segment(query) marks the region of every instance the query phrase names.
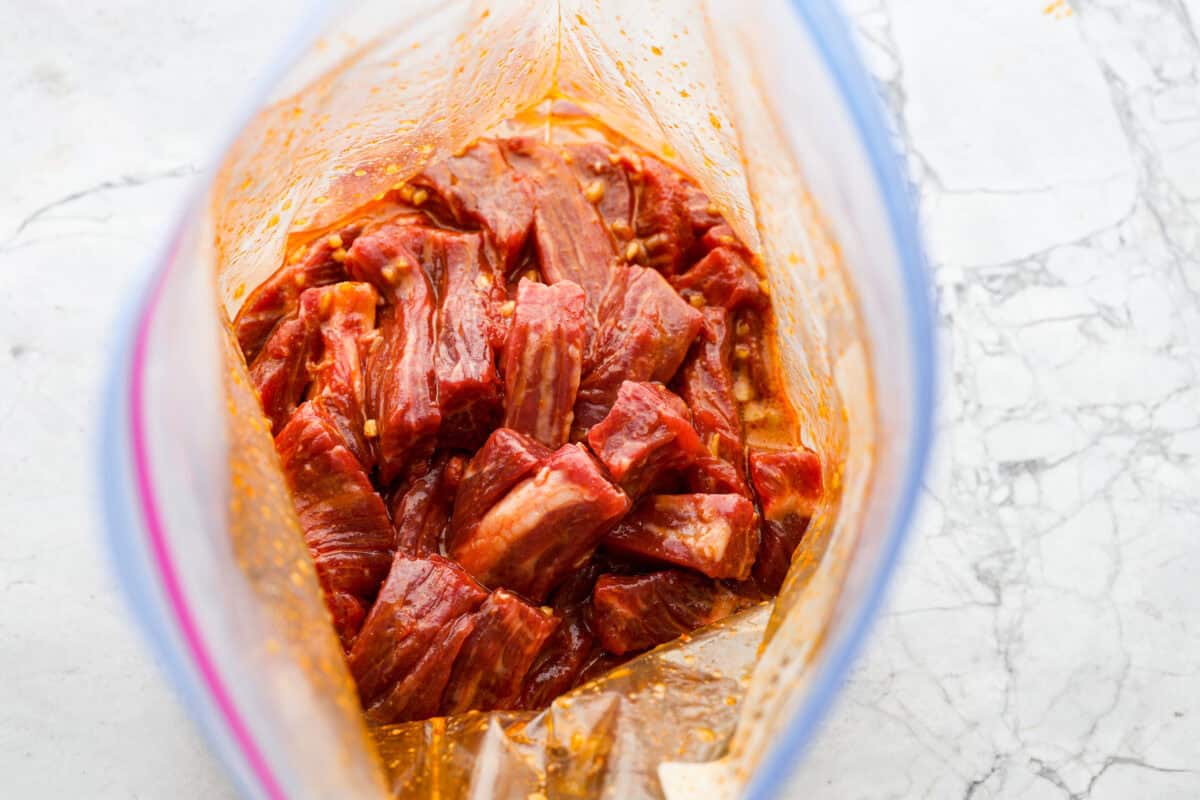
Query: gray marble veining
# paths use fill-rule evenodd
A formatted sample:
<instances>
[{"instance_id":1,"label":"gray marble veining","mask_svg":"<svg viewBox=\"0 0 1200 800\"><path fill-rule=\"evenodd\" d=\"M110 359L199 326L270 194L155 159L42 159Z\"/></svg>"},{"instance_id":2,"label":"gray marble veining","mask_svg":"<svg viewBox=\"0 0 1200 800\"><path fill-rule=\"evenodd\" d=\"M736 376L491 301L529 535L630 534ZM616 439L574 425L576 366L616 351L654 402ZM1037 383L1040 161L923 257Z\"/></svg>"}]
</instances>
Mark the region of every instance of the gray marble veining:
<instances>
[{"instance_id":1,"label":"gray marble veining","mask_svg":"<svg viewBox=\"0 0 1200 800\"><path fill-rule=\"evenodd\" d=\"M919 195L936 278L947 379L940 398L942 439L919 530L887 612L824 734L797 775L796 793L812 797L1183 798L1200 796L1200 626L1200 510L1198 349L1200 334L1200 49L1196 26L1198 6L1172 2L945 2L854 3L856 27L891 110Z\"/></svg>"}]
</instances>

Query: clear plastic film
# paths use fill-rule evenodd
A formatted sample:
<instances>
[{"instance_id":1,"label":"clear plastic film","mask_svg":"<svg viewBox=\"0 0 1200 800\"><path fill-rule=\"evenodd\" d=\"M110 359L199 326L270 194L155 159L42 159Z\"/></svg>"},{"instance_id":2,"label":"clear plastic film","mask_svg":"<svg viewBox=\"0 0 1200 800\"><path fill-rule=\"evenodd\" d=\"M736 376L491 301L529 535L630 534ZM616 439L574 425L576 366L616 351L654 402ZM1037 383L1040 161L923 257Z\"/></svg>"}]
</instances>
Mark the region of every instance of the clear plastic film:
<instances>
[{"instance_id":1,"label":"clear plastic film","mask_svg":"<svg viewBox=\"0 0 1200 800\"><path fill-rule=\"evenodd\" d=\"M367 730L325 611L265 426L255 406L244 363L230 340L199 355L224 359L225 403L166 396L162 417L188 418L205 431L223 415L227 468L207 462L189 468L220 484L228 514L189 540L195 568L183 583L208 606L198 624L245 715L246 737L261 744L260 759L286 796L344 796L449 797L673 797L734 795L746 789L772 745L806 705L823 656L864 604L903 490L912 400L903 390L912 355L903 341L882 368L868 357L904 322L902 271L867 157L854 143L853 122L811 30L789 4L768 3L751 18L734 0L647 3L627 1L393 3L370 0L352 5L293 69L227 154L209 193L205 219L193 223L173 259L190 258L215 278L218 317L198 306L196 277L167 279L160 308L177 322L150 324L149 360L170 381L170 340L210 333L235 313L245 295L280 264L290 245L321 234L350 211L547 97L564 97L697 180L763 261L779 326L781 361L806 443L822 456L826 493L778 599L648 653L561 698L544 713L481 713ZM172 431L151 432L150 461L162 473L172 472ZM176 538L199 523L176 519ZM876 395L889 397L889 413L876 409Z\"/></svg>"}]
</instances>

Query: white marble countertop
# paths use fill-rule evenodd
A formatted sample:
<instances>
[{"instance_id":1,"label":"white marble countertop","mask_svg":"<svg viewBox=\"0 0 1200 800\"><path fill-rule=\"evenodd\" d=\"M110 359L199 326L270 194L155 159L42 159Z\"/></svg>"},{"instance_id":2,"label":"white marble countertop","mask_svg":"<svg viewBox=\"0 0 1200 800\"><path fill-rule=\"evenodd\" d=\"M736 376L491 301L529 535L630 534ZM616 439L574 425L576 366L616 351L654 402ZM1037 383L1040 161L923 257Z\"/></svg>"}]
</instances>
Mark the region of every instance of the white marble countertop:
<instances>
[{"instance_id":1,"label":"white marble countertop","mask_svg":"<svg viewBox=\"0 0 1200 800\"><path fill-rule=\"evenodd\" d=\"M871 67L883 85L920 194L938 294L943 352L942 437L919 528L885 614L793 788L806 798L1193 798L1200 795L1200 386L1200 0L1004 0L855 0L849 4ZM144 650L105 564L93 486L93 438L114 317L246 88L296 13L287 3L211 2L201 11L141 0L82 5L58 0L11 9L0 32L0 88L7 109L0 130L0 355L1 517L6 523L0 566L0 783L10 797L217 798L232 792Z\"/></svg>"}]
</instances>

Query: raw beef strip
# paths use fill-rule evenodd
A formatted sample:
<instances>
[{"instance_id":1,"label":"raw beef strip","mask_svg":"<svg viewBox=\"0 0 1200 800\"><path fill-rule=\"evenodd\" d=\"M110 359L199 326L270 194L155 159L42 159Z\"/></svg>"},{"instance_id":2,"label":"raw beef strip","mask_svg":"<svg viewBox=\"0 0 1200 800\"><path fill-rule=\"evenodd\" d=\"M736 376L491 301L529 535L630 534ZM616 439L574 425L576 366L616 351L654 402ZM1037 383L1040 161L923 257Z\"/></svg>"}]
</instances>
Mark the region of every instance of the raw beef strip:
<instances>
[{"instance_id":1,"label":"raw beef strip","mask_svg":"<svg viewBox=\"0 0 1200 800\"><path fill-rule=\"evenodd\" d=\"M628 576L604 575L597 580L593 595L593 623L596 634L606 650L617 655L643 650L671 640L694 629L720 620L746 606L746 601L715 580L680 570L666 570L643 575Z\"/></svg>"},{"instance_id":2,"label":"raw beef strip","mask_svg":"<svg viewBox=\"0 0 1200 800\"><path fill-rule=\"evenodd\" d=\"M608 413L622 383L626 381L669 381L682 363L701 326L701 314L675 292L661 275L653 270L634 266L620 269L616 274L600 306L599 325L587 358L588 368L581 380L575 412L575 428L583 434Z\"/></svg>"},{"instance_id":3,"label":"raw beef strip","mask_svg":"<svg viewBox=\"0 0 1200 800\"><path fill-rule=\"evenodd\" d=\"M627 381L621 385L616 402L607 416L588 433L588 444L612 477L631 498L636 498L678 472L685 470L708 454L691 423L687 408L681 399L658 384Z\"/></svg>"},{"instance_id":4,"label":"raw beef strip","mask_svg":"<svg viewBox=\"0 0 1200 800\"><path fill-rule=\"evenodd\" d=\"M749 456L750 476L762 510L762 539L753 574L764 591L775 595L781 588L795 550L802 538L822 493L822 480L819 460L816 454L807 449L773 450L752 450Z\"/></svg>"},{"instance_id":5,"label":"raw beef strip","mask_svg":"<svg viewBox=\"0 0 1200 800\"><path fill-rule=\"evenodd\" d=\"M504 351L503 365L506 409L505 426L529 435L548 447L556 448L567 442L574 416L573 412L581 375L583 358L590 334L590 317L582 289L574 282L564 281L549 286L522 279L518 291L514 315Z\"/></svg>"},{"instance_id":6,"label":"raw beef strip","mask_svg":"<svg viewBox=\"0 0 1200 800\"><path fill-rule=\"evenodd\" d=\"M437 555L417 559L399 553L349 654L348 663L368 719L380 725L430 717L438 713L454 661L476 624L474 614L488 595L460 566Z\"/></svg>"},{"instance_id":7,"label":"raw beef strip","mask_svg":"<svg viewBox=\"0 0 1200 800\"><path fill-rule=\"evenodd\" d=\"M621 554L664 562L696 570L710 577L743 580L749 578L759 545L758 517L752 502L740 494L685 494L681 495L657 495L646 498L602 539L605 549Z\"/></svg>"},{"instance_id":8,"label":"raw beef strip","mask_svg":"<svg viewBox=\"0 0 1200 800\"><path fill-rule=\"evenodd\" d=\"M598 464L584 447L568 443L542 462L530 476L514 486L486 512L468 537L457 530L449 554L486 586L508 588L540 603L559 582L585 562L607 529L628 510L629 498L609 481Z\"/></svg>"},{"instance_id":9,"label":"raw beef strip","mask_svg":"<svg viewBox=\"0 0 1200 800\"><path fill-rule=\"evenodd\" d=\"M483 711L516 708L525 677L543 645L560 623L558 619L549 609L544 611L527 603L509 591L499 589L492 593L475 614L475 627L463 644L455 661L442 703L442 714L455 714L474 709Z\"/></svg>"}]
</instances>

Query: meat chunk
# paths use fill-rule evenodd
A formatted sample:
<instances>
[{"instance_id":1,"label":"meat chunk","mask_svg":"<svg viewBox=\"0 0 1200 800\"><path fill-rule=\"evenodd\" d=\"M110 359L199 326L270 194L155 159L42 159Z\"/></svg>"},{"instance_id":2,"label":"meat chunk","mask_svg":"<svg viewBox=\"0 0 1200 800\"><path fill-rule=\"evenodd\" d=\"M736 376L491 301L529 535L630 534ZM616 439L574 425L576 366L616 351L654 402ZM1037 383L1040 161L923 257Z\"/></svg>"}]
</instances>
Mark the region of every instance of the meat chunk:
<instances>
[{"instance_id":1,"label":"meat chunk","mask_svg":"<svg viewBox=\"0 0 1200 800\"><path fill-rule=\"evenodd\" d=\"M532 137L515 137L504 141L504 155L516 171L526 176L532 185L535 201L534 224L535 238L543 277L550 284L569 279L583 288L593 308L600 300L610 280L616 261L615 245L595 207L586 199L569 167L556 151Z\"/></svg>"},{"instance_id":2,"label":"meat chunk","mask_svg":"<svg viewBox=\"0 0 1200 800\"><path fill-rule=\"evenodd\" d=\"M266 417L270 421L272 432L279 433L302 399L309 382L308 361L318 341L311 319L302 317L298 310L279 322L250 365L250 375Z\"/></svg>"},{"instance_id":3,"label":"meat chunk","mask_svg":"<svg viewBox=\"0 0 1200 800\"><path fill-rule=\"evenodd\" d=\"M430 454L442 417L437 400L438 384L435 368L436 304L431 281L420 266L427 239L424 227L396 221L380 225L357 238L344 261L353 278L374 284L388 304L379 315L380 340L367 362L367 415L376 425L380 474L384 483L390 483L406 466Z\"/></svg>"},{"instance_id":4,"label":"meat chunk","mask_svg":"<svg viewBox=\"0 0 1200 800\"><path fill-rule=\"evenodd\" d=\"M752 450L749 456L750 476L762 510L762 539L753 573L761 588L771 594L777 593L782 585L795 550L802 538L822 493L822 479L819 459L815 453L806 449L775 450Z\"/></svg>"},{"instance_id":5,"label":"meat chunk","mask_svg":"<svg viewBox=\"0 0 1200 800\"><path fill-rule=\"evenodd\" d=\"M710 252L687 271L671 278L671 285L684 297L690 299L694 296L701 296L707 305L733 310L746 306L762 309L767 305L767 297L762 288L759 278L739 248L720 246Z\"/></svg>"},{"instance_id":6,"label":"meat chunk","mask_svg":"<svg viewBox=\"0 0 1200 800\"><path fill-rule=\"evenodd\" d=\"M687 183L685 187L687 197L686 204L689 220L695 237L701 238L715 227L724 225L725 221L712 201L700 188Z\"/></svg>"},{"instance_id":7,"label":"meat chunk","mask_svg":"<svg viewBox=\"0 0 1200 800\"><path fill-rule=\"evenodd\" d=\"M618 655L639 651L664 643L696 628L718 621L746 606L746 601L711 578L678 570L666 570L643 575L627 576L605 575L598 578L593 595L593 623L596 634L606 650Z\"/></svg>"},{"instance_id":8,"label":"meat chunk","mask_svg":"<svg viewBox=\"0 0 1200 800\"><path fill-rule=\"evenodd\" d=\"M616 398L618 390L624 381L669 381L682 363L701 326L701 314L681 298L656 271L639 267L626 267L617 272L600 306L598 327L588 358L589 367L581 380L575 412L575 429L582 434L606 415Z\"/></svg>"},{"instance_id":9,"label":"meat chunk","mask_svg":"<svg viewBox=\"0 0 1200 800\"><path fill-rule=\"evenodd\" d=\"M474 538L479 524L488 511L518 483L533 471L552 451L524 434L501 427L494 432L467 465L455 500L448 544L451 548L458 542Z\"/></svg>"},{"instance_id":10,"label":"meat chunk","mask_svg":"<svg viewBox=\"0 0 1200 800\"><path fill-rule=\"evenodd\" d=\"M468 536L458 529L449 554L481 582L490 587L506 587L540 603L571 570L578 568L591 554L602 535L629 509L629 499L609 482L594 459L580 445L567 444L555 452L490 508Z\"/></svg>"},{"instance_id":11,"label":"meat chunk","mask_svg":"<svg viewBox=\"0 0 1200 800\"><path fill-rule=\"evenodd\" d=\"M307 288L325 285L345 280L346 272L339 260L361 230L361 226L356 223L345 227L336 234L322 238L309 245L305 257L298 263L284 265L250 293L236 316L233 325L239 344L248 363L253 362L272 331L281 320L293 314L298 308L300 294Z\"/></svg>"},{"instance_id":12,"label":"meat chunk","mask_svg":"<svg viewBox=\"0 0 1200 800\"><path fill-rule=\"evenodd\" d=\"M375 460L372 446L365 433L365 388L364 365L367 353L376 336L374 329L377 294L369 283L342 282L329 286L307 290L301 297L301 317L314 320L319 328L321 359L310 367L312 381L308 398L337 428L343 440L367 470L372 468Z\"/></svg>"},{"instance_id":13,"label":"meat chunk","mask_svg":"<svg viewBox=\"0 0 1200 800\"><path fill-rule=\"evenodd\" d=\"M396 536L395 543L398 552L413 556L425 556L439 553L442 547L452 507L466 464L465 458L457 455L449 456L442 454L425 470L414 476L395 493L391 507L393 524Z\"/></svg>"},{"instance_id":14,"label":"meat chunk","mask_svg":"<svg viewBox=\"0 0 1200 800\"><path fill-rule=\"evenodd\" d=\"M734 248L748 256L748 252L732 228L722 219L720 222L707 230L700 236L698 249L702 255L721 247Z\"/></svg>"},{"instance_id":15,"label":"meat chunk","mask_svg":"<svg viewBox=\"0 0 1200 800\"><path fill-rule=\"evenodd\" d=\"M510 592L500 589L491 594L476 613L474 629L465 640L453 666L442 704L442 714L456 714L472 709L484 710L509 709L517 706L524 679L539 651L559 624L558 618L548 610L544 611L525 602Z\"/></svg>"},{"instance_id":16,"label":"meat chunk","mask_svg":"<svg viewBox=\"0 0 1200 800\"><path fill-rule=\"evenodd\" d=\"M588 444L612 477L631 498L636 498L674 473L687 469L699 459L708 455L689 419L688 410L681 399L658 384L627 381L621 385L617 400L606 417L588 433Z\"/></svg>"},{"instance_id":17,"label":"meat chunk","mask_svg":"<svg viewBox=\"0 0 1200 800\"><path fill-rule=\"evenodd\" d=\"M586 199L594 205L602 218L619 243L631 239L634 234L632 226L633 221L634 193L627 171L619 162L616 152L608 145L602 142L569 143L565 149L571 167Z\"/></svg>"},{"instance_id":18,"label":"meat chunk","mask_svg":"<svg viewBox=\"0 0 1200 800\"><path fill-rule=\"evenodd\" d=\"M392 556L393 532L383 501L375 491L362 465L343 440L336 425L311 403L304 403L295 413L276 439L276 445L304 535L327 599L336 616L353 617L345 609L347 600L338 596L344 594L365 602L373 598L388 571ZM346 642L354 633L343 628L338 631Z\"/></svg>"},{"instance_id":19,"label":"meat chunk","mask_svg":"<svg viewBox=\"0 0 1200 800\"><path fill-rule=\"evenodd\" d=\"M557 697L577 685L584 669L601 649L591 631L589 622L592 591L596 580L610 566L600 553L569 575L551 596L549 604L560 620L560 624L547 640L527 675L519 704L519 708L540 709L548 705Z\"/></svg>"},{"instance_id":20,"label":"meat chunk","mask_svg":"<svg viewBox=\"0 0 1200 800\"><path fill-rule=\"evenodd\" d=\"M426 240L425 258L433 263L426 268L429 273L439 276L439 306L435 367L441 416L440 440L445 446L475 448L497 424L502 409L501 381L495 366L495 346L503 341L503 330L499 323L499 307L504 301L506 292L502 281L495 276L485 261L479 234L429 233Z\"/></svg>"},{"instance_id":21,"label":"meat chunk","mask_svg":"<svg viewBox=\"0 0 1200 800\"><path fill-rule=\"evenodd\" d=\"M427 166L423 172L411 180L412 186L424 188L436 197L455 225L466 228L482 228L506 273L515 266L533 225L534 211L533 192L528 180L509 166L497 141L480 140L460 155Z\"/></svg>"},{"instance_id":22,"label":"meat chunk","mask_svg":"<svg viewBox=\"0 0 1200 800\"><path fill-rule=\"evenodd\" d=\"M516 708L535 710L548 706L555 698L568 691L576 685L583 670L593 655L599 648L587 625L584 606L579 606L571 609L569 614L561 618L559 625L545 643L528 671Z\"/></svg>"},{"instance_id":23,"label":"meat chunk","mask_svg":"<svg viewBox=\"0 0 1200 800\"><path fill-rule=\"evenodd\" d=\"M590 336L590 317L582 289L574 282L564 281L548 286L523 279L519 285L515 310L503 357L506 403L505 426L529 435L546 446L556 448L567 442L574 416L574 406L581 376L583 358Z\"/></svg>"},{"instance_id":24,"label":"meat chunk","mask_svg":"<svg viewBox=\"0 0 1200 800\"><path fill-rule=\"evenodd\" d=\"M759 545L758 517L752 502L740 494L687 494L683 495L657 495L646 498L624 519L603 538L605 548L616 553L660 561L696 570L710 577L743 580L749 578Z\"/></svg>"},{"instance_id":25,"label":"meat chunk","mask_svg":"<svg viewBox=\"0 0 1200 800\"><path fill-rule=\"evenodd\" d=\"M732 334L727 313L723 308L703 308L703 324L699 335L675 382L679 395L690 410L694 427L710 455L698 459L689 476L689 483L694 491L722 493L735 492L750 496L749 488L745 478L743 435L734 393Z\"/></svg>"},{"instance_id":26,"label":"meat chunk","mask_svg":"<svg viewBox=\"0 0 1200 800\"><path fill-rule=\"evenodd\" d=\"M325 595L326 604L333 619L334 629L338 634L340 642L344 651L349 651L362 625L367 613L367 608L362 599L346 592L336 591Z\"/></svg>"},{"instance_id":27,"label":"meat chunk","mask_svg":"<svg viewBox=\"0 0 1200 800\"><path fill-rule=\"evenodd\" d=\"M476 624L474 614L488 594L455 563L436 555L417 559L398 553L385 582L349 654L348 663L369 721L382 724L432 717L438 712L453 663Z\"/></svg>"},{"instance_id":28,"label":"meat chunk","mask_svg":"<svg viewBox=\"0 0 1200 800\"><path fill-rule=\"evenodd\" d=\"M683 268L685 259L695 242L690 204L696 190L680 173L656 158L645 155L632 162L633 180L641 186L635 222L635 231L645 248L649 265L669 276L677 274Z\"/></svg>"}]
</instances>

